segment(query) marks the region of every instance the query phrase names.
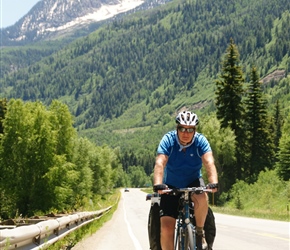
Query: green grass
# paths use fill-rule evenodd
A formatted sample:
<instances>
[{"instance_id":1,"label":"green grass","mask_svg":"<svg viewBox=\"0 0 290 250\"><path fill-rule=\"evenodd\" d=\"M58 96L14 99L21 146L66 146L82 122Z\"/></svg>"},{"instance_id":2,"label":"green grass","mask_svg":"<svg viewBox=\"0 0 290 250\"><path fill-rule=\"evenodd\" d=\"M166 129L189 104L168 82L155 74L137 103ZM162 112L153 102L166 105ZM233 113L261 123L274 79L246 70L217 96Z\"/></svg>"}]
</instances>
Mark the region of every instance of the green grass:
<instances>
[{"instance_id":1,"label":"green grass","mask_svg":"<svg viewBox=\"0 0 290 250\"><path fill-rule=\"evenodd\" d=\"M107 207L112 206L112 209L107 213L98 219L74 231L61 240L52 245L48 248L46 249L53 250L65 250L70 249L74 246L80 241L92 235L97 231L103 226L105 222L109 221L112 217L117 208L120 197L121 194L119 189L115 189L112 193L108 194L97 202L98 208L95 210L99 210Z\"/></svg>"},{"instance_id":2,"label":"green grass","mask_svg":"<svg viewBox=\"0 0 290 250\"><path fill-rule=\"evenodd\" d=\"M253 202L251 207L249 206L242 209L233 208L232 206L214 206L210 205L210 206L215 213L219 213L231 215L250 217L255 218L266 219L284 221L290 221L290 204L287 204L282 207L277 208L273 206L272 208L267 207L259 206L254 202ZM152 188L145 188L141 190L147 193L152 193Z\"/></svg>"},{"instance_id":3,"label":"green grass","mask_svg":"<svg viewBox=\"0 0 290 250\"><path fill-rule=\"evenodd\" d=\"M97 206L96 210L97 210L111 206L113 206L111 210L106 214L100 218L100 219L88 224L73 232L60 241L59 241L47 249L52 250L61 250L70 249L80 241L90 236L100 229L105 223L111 219L114 212L116 211L119 199L121 194L119 189L116 189L111 193L102 198L98 199ZM242 209L238 209L228 206L218 207L220 206L211 206L214 213L219 213L231 215L250 217L256 218L276 220L285 221L289 221L289 205L286 205L286 207L278 211L274 209L273 210L260 207L254 205L253 203L253 207L249 207ZM152 193L152 187L140 189L146 193Z\"/></svg>"},{"instance_id":4,"label":"green grass","mask_svg":"<svg viewBox=\"0 0 290 250\"><path fill-rule=\"evenodd\" d=\"M249 209L244 209L242 210L229 207L223 207L211 206L213 212L231 215L242 216L255 218L266 219L284 221L290 222L289 221L290 216L289 211L289 206L287 207L282 211L267 210L262 208L258 208L254 209L255 208Z\"/></svg>"}]
</instances>

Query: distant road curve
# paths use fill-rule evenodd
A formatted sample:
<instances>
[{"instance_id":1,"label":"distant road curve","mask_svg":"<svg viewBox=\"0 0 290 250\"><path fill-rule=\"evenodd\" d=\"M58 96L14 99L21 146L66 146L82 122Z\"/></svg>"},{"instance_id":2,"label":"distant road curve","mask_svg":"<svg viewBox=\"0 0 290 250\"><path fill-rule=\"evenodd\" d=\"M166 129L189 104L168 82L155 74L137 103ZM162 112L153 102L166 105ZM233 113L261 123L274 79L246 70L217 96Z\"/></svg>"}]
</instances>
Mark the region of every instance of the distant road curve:
<instances>
[{"instance_id":1,"label":"distant road curve","mask_svg":"<svg viewBox=\"0 0 290 250\"><path fill-rule=\"evenodd\" d=\"M71 249L76 250L112 250L116 249L121 250L149 250L149 245L147 227L148 214L150 206L150 202L145 200L146 194L138 189L129 189L129 193L122 190L122 195L118 207L111 220L105 223L103 227L90 237L80 242ZM221 214L215 214L217 230L217 234L214 246L214 250L290 250L289 230L290 222L284 222L233 216Z\"/></svg>"}]
</instances>

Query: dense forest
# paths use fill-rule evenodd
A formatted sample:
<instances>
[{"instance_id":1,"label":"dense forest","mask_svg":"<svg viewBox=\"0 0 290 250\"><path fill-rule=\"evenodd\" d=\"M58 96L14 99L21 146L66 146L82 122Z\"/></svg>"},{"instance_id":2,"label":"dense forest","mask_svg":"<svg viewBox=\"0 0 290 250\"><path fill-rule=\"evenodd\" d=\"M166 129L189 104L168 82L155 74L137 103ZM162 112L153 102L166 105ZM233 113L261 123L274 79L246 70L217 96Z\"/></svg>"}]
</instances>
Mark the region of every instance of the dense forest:
<instances>
[{"instance_id":1,"label":"dense forest","mask_svg":"<svg viewBox=\"0 0 290 250\"><path fill-rule=\"evenodd\" d=\"M27 102L11 99L8 104L5 100L1 100L0 111L0 143L0 167L1 171L0 180L0 218L13 217L20 214L25 216L37 213L60 211L64 212L82 209L90 204L95 202L116 187L129 186L138 186L151 183L141 166L130 167L124 171L120 162L120 153L118 149L113 150L107 146L97 146L85 138L78 137L75 129L72 125L73 121L67 106L54 100L48 108L39 102Z\"/></svg>"},{"instance_id":2,"label":"dense forest","mask_svg":"<svg viewBox=\"0 0 290 250\"><path fill-rule=\"evenodd\" d=\"M76 126L80 129L87 129L97 127L101 121L120 117L131 107L146 100L146 107L144 115L171 103L178 98L178 93L186 93L190 104L212 99L214 86L212 83L220 70L221 57L232 37L238 46L247 71L249 72L251 63L255 62L262 77L279 68L283 68L286 76L289 71L290 36L289 31L289 1L235 1L230 4L225 0L217 1L195 1L189 2L177 1L143 14L115 22L93 33L89 36L72 43L63 49L22 70L14 71L3 78L4 96L10 98L19 98L32 101L40 100L49 105L52 99L59 99L67 103L76 119ZM28 51L26 58L39 58L39 50L35 50L35 55ZM19 49L17 58L24 58ZM144 126L136 123L132 126ZM208 88L207 93L202 88Z\"/></svg>"},{"instance_id":3,"label":"dense forest","mask_svg":"<svg viewBox=\"0 0 290 250\"><path fill-rule=\"evenodd\" d=\"M285 0L275 2L270 0L242 1L209 0L181 1L176 0L148 11L131 15L101 27L93 33L62 47L60 41L38 44L15 48L3 48L1 65L2 71L0 88L1 105L1 169L1 198L7 199L2 211L15 211L16 207L26 214L39 210L79 208L88 203L93 194L101 195L113 186L146 185L152 172L156 147L164 132L174 128L174 117L179 110L186 108L195 111L200 117L201 122L199 130L209 138L213 149L222 184L220 202L224 203L231 198L231 189L238 180L251 184L256 182L263 171L274 171L281 181L289 181L289 140L286 136L289 132L290 46L290 2ZM47 188L54 185L55 191L46 195L51 196L44 207L38 207L32 202L37 195L39 178L45 180L40 184ZM89 176L90 184L75 185L85 174ZM233 69L239 77L232 85L228 78ZM102 167L108 165L110 170L102 179ZM30 207L21 207L23 199L31 201ZM30 188L30 197L18 186ZM64 122L59 116L59 106L66 117ZM39 150L44 141L50 150ZM227 105L235 107L235 111L227 113ZM31 167L43 165L42 170L36 171ZM232 69L226 66L229 61L233 61ZM236 56L231 58L229 50ZM11 182L16 188L10 189ZM67 185L69 192L63 188Z\"/></svg>"},{"instance_id":4,"label":"dense forest","mask_svg":"<svg viewBox=\"0 0 290 250\"><path fill-rule=\"evenodd\" d=\"M108 139L102 127L107 120L112 130L136 128L144 128L160 122L167 124L170 116L183 106L192 106L194 110L207 109L202 113L214 110L213 99L214 101L215 80L220 70L222 56L232 36L238 46L247 80L249 80L251 64L255 63L262 78L270 75L278 69L282 70L282 78L289 74L289 1L274 2L265 0L255 1L235 1L230 4L226 1L218 1L174 1L161 7L114 22L98 30L85 38L78 40L49 56L40 56L55 51L57 46L61 48L61 42L37 44L33 47L11 48L3 51L2 69L13 70L8 74L4 74L1 79L1 96L8 98L20 98L26 101L40 100L48 106L52 100L57 99L68 105L75 118L75 127L101 144ZM288 108L287 101L290 86L277 86L277 81L271 81L263 86L269 95L268 102L272 109L276 100L280 100L282 109ZM117 139L108 144L113 144L120 141L117 134ZM117 118L117 127L112 121ZM167 112L160 112L165 108Z\"/></svg>"}]
</instances>

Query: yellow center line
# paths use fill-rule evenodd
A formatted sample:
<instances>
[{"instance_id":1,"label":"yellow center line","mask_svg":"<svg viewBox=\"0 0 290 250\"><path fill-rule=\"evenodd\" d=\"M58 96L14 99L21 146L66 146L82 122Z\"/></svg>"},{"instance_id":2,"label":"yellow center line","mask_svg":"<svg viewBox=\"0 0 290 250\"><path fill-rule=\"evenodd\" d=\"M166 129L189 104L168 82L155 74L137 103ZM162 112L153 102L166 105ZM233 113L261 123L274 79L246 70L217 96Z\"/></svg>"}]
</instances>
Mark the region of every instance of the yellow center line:
<instances>
[{"instance_id":1,"label":"yellow center line","mask_svg":"<svg viewBox=\"0 0 290 250\"><path fill-rule=\"evenodd\" d=\"M290 241L289 237L288 239L286 238L276 236L272 234L262 233L255 233L255 234L268 237L273 238L279 239L287 241Z\"/></svg>"}]
</instances>

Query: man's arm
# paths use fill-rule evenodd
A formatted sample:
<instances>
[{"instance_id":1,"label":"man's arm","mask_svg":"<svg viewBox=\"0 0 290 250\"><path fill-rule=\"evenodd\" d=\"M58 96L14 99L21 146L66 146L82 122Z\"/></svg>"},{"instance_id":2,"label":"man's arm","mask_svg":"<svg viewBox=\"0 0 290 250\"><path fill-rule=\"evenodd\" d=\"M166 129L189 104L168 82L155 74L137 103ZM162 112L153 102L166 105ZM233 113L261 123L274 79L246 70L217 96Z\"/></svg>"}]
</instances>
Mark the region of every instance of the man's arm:
<instances>
[{"instance_id":1,"label":"man's arm","mask_svg":"<svg viewBox=\"0 0 290 250\"><path fill-rule=\"evenodd\" d=\"M153 185L162 184L163 182L163 177L164 169L168 160L168 156L163 154L158 154L156 158L154 169L154 181Z\"/></svg>"},{"instance_id":2,"label":"man's arm","mask_svg":"<svg viewBox=\"0 0 290 250\"><path fill-rule=\"evenodd\" d=\"M209 183L218 183L218 177L216 167L214 162L214 158L212 152L208 152L201 156L203 164L206 170Z\"/></svg>"}]
</instances>

